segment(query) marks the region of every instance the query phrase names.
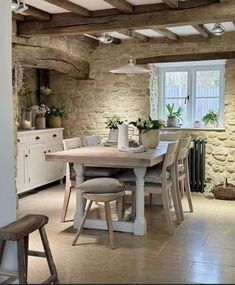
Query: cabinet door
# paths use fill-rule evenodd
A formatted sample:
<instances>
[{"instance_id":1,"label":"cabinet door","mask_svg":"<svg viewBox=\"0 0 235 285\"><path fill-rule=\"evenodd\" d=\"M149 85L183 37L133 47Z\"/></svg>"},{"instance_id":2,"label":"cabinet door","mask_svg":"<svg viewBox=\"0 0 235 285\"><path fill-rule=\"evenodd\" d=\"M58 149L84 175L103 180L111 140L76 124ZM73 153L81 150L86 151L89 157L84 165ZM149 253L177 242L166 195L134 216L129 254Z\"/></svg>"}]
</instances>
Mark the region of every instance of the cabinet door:
<instances>
[{"instance_id":1,"label":"cabinet door","mask_svg":"<svg viewBox=\"0 0 235 285\"><path fill-rule=\"evenodd\" d=\"M63 173L64 163L58 162L52 162L46 161L46 173L47 181L52 181L57 179L61 179L63 177ZM47 145L47 152L55 152L63 150L62 144L61 140L57 140L59 141L54 141L50 142L50 140Z\"/></svg>"},{"instance_id":2,"label":"cabinet door","mask_svg":"<svg viewBox=\"0 0 235 285\"><path fill-rule=\"evenodd\" d=\"M33 186L37 187L37 186L45 181L45 158L46 144L47 143L44 142L40 143L33 143L29 145L29 149L28 166L28 170L29 182L31 186Z\"/></svg>"},{"instance_id":3,"label":"cabinet door","mask_svg":"<svg viewBox=\"0 0 235 285\"><path fill-rule=\"evenodd\" d=\"M28 147L25 145L20 145L22 146L18 146L17 165L17 172L16 183L17 193L19 193L24 192L27 187L27 186L29 183L29 181L27 171L28 153Z\"/></svg>"}]
</instances>

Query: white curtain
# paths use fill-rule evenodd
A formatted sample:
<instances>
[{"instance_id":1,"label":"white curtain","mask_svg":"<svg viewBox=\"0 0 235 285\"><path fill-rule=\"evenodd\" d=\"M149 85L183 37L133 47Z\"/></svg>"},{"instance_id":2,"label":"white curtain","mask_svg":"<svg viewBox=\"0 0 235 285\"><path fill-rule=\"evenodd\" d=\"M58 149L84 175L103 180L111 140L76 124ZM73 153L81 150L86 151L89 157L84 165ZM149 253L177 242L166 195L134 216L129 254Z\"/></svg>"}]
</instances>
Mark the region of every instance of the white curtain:
<instances>
[{"instance_id":1,"label":"white curtain","mask_svg":"<svg viewBox=\"0 0 235 285\"><path fill-rule=\"evenodd\" d=\"M150 115L152 119L159 119L160 117L160 101L159 82L159 68L154 65L150 65L150 83L149 87L150 91Z\"/></svg>"}]
</instances>

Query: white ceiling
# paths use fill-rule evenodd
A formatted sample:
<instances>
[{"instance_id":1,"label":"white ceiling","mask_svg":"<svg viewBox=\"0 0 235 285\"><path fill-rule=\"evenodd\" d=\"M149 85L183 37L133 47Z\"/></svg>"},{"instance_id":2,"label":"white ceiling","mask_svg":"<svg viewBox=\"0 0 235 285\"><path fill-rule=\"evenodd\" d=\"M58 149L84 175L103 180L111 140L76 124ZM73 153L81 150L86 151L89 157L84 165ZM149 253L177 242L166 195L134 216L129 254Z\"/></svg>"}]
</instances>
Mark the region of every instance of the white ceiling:
<instances>
[{"instance_id":1,"label":"white ceiling","mask_svg":"<svg viewBox=\"0 0 235 285\"><path fill-rule=\"evenodd\" d=\"M42 0L38 1L40 0L25 0L25 3L37 8L46 12L54 14L55 13L59 13L68 12L68 11L59 7L48 3L48 2Z\"/></svg>"},{"instance_id":2,"label":"white ceiling","mask_svg":"<svg viewBox=\"0 0 235 285\"><path fill-rule=\"evenodd\" d=\"M92 11L96 10L109 9L114 7L102 0L69 0L69 1L79 5L87 9Z\"/></svg>"}]
</instances>

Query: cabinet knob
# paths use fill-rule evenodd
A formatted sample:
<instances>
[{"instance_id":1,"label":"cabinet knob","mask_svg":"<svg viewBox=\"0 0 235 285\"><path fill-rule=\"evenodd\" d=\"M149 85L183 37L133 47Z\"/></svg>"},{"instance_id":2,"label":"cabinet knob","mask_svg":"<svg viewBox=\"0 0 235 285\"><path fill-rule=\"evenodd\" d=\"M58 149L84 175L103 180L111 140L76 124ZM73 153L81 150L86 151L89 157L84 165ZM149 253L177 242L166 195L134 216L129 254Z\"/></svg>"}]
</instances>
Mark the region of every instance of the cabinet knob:
<instances>
[{"instance_id":1,"label":"cabinet knob","mask_svg":"<svg viewBox=\"0 0 235 285\"><path fill-rule=\"evenodd\" d=\"M26 153L25 157L27 158L28 156Z\"/></svg>"},{"instance_id":2,"label":"cabinet knob","mask_svg":"<svg viewBox=\"0 0 235 285\"><path fill-rule=\"evenodd\" d=\"M49 154L51 151L52 150L48 150Z\"/></svg>"},{"instance_id":3,"label":"cabinet knob","mask_svg":"<svg viewBox=\"0 0 235 285\"><path fill-rule=\"evenodd\" d=\"M39 140L41 138L38 136L36 136L35 140Z\"/></svg>"},{"instance_id":4,"label":"cabinet knob","mask_svg":"<svg viewBox=\"0 0 235 285\"><path fill-rule=\"evenodd\" d=\"M53 134L53 137L57 137L57 135L55 134Z\"/></svg>"},{"instance_id":5,"label":"cabinet knob","mask_svg":"<svg viewBox=\"0 0 235 285\"><path fill-rule=\"evenodd\" d=\"M44 154L46 154L46 151L44 151Z\"/></svg>"},{"instance_id":6,"label":"cabinet knob","mask_svg":"<svg viewBox=\"0 0 235 285\"><path fill-rule=\"evenodd\" d=\"M20 139L17 139L18 142L20 142Z\"/></svg>"}]
</instances>

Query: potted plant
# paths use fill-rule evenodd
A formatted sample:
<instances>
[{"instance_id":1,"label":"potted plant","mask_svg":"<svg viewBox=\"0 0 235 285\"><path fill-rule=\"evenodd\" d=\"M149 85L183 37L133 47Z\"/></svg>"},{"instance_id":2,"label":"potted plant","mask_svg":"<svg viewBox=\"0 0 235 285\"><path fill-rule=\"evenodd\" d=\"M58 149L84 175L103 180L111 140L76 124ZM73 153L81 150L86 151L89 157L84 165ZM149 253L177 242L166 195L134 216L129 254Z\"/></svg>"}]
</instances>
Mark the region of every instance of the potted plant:
<instances>
[{"instance_id":1,"label":"potted plant","mask_svg":"<svg viewBox=\"0 0 235 285\"><path fill-rule=\"evenodd\" d=\"M139 118L137 119L139 120L130 122L130 124L134 125L139 131L139 142L147 147L152 149L157 147L159 143L160 139L160 130L163 125L163 121L161 120L153 120L149 115L147 119L143 119Z\"/></svg>"},{"instance_id":2,"label":"potted plant","mask_svg":"<svg viewBox=\"0 0 235 285\"><path fill-rule=\"evenodd\" d=\"M117 142L118 140L118 125L120 125L124 122L122 121L121 121L119 116L114 115L106 120L105 125L106 123L106 128L109 128L108 141L109 142Z\"/></svg>"},{"instance_id":3,"label":"potted plant","mask_svg":"<svg viewBox=\"0 0 235 285\"><path fill-rule=\"evenodd\" d=\"M176 127L180 119L181 121L182 119L181 114L182 116L183 109L184 108L180 107L176 110L174 110L174 103L170 104L171 103L167 104L166 103L167 112L168 110L167 125L169 127Z\"/></svg>"},{"instance_id":4,"label":"potted plant","mask_svg":"<svg viewBox=\"0 0 235 285\"><path fill-rule=\"evenodd\" d=\"M47 117L47 121L49 129L50 128L57 128L61 127L61 119L65 111L65 107L59 107L51 106L48 111L46 115Z\"/></svg>"},{"instance_id":5,"label":"potted plant","mask_svg":"<svg viewBox=\"0 0 235 285\"><path fill-rule=\"evenodd\" d=\"M37 129L41 129L46 128L46 119L45 115L49 112L50 109L45 105L43 104L39 104L41 105L35 105L31 107L31 111L35 114L35 126Z\"/></svg>"},{"instance_id":6,"label":"potted plant","mask_svg":"<svg viewBox=\"0 0 235 285\"><path fill-rule=\"evenodd\" d=\"M217 125L218 120L218 116L216 112L212 110L210 110L202 119L205 124L205 126L210 127L216 127Z\"/></svg>"}]
</instances>

